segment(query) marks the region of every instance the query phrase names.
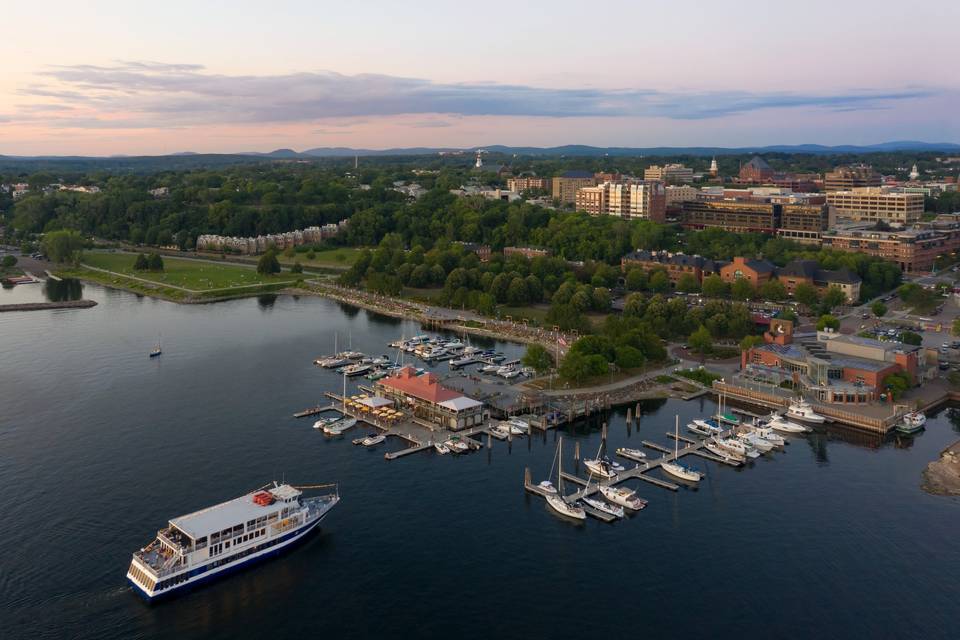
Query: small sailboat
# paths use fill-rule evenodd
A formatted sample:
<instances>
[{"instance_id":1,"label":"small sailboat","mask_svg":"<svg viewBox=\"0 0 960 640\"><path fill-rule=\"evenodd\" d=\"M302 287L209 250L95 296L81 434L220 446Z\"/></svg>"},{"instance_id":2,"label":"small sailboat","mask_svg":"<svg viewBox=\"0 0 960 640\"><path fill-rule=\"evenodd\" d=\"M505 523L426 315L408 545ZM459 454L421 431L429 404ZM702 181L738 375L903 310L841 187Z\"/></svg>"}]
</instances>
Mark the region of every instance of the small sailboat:
<instances>
[{"instance_id":1,"label":"small sailboat","mask_svg":"<svg viewBox=\"0 0 960 640\"><path fill-rule=\"evenodd\" d=\"M641 510L647 505L647 501L637 497L635 491L623 487L601 486L599 488L601 495L607 500L613 503L635 511Z\"/></svg>"},{"instance_id":2,"label":"small sailboat","mask_svg":"<svg viewBox=\"0 0 960 640\"><path fill-rule=\"evenodd\" d=\"M701 478L700 472L690 468L679 462L678 457L679 433L679 417L677 414L675 426L675 455L672 461L662 463L661 468L667 473L685 481L694 482L699 482Z\"/></svg>"},{"instance_id":3,"label":"small sailboat","mask_svg":"<svg viewBox=\"0 0 960 640\"><path fill-rule=\"evenodd\" d=\"M158 334L158 339L156 344L153 350L149 353L149 357L152 358L158 357L162 354L161 339Z\"/></svg>"},{"instance_id":4,"label":"small sailboat","mask_svg":"<svg viewBox=\"0 0 960 640\"><path fill-rule=\"evenodd\" d=\"M603 455L605 443L605 439L601 439L601 441L596 458L583 460L585 466L591 473L604 478L610 479L615 478L617 474L626 470L623 466L618 463L611 461L607 456Z\"/></svg>"},{"instance_id":5,"label":"small sailboat","mask_svg":"<svg viewBox=\"0 0 960 640\"><path fill-rule=\"evenodd\" d=\"M557 493L546 496L547 503L555 512L562 516L581 521L586 519L586 514L582 507L567 502L563 496L562 491L562 436L558 441L557 463L558 473Z\"/></svg>"},{"instance_id":6,"label":"small sailboat","mask_svg":"<svg viewBox=\"0 0 960 640\"><path fill-rule=\"evenodd\" d=\"M342 404L342 417L324 426L323 430L326 435L340 435L357 424L357 420L346 413L346 377L344 374L343 379Z\"/></svg>"}]
</instances>

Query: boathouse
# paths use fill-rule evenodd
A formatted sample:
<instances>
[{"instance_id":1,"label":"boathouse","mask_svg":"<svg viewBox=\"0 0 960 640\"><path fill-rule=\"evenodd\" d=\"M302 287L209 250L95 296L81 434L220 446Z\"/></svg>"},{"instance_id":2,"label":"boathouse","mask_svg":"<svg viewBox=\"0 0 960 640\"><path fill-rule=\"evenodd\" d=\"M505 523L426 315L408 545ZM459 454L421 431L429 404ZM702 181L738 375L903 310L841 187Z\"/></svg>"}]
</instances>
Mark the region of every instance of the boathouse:
<instances>
[{"instance_id":1,"label":"boathouse","mask_svg":"<svg viewBox=\"0 0 960 640\"><path fill-rule=\"evenodd\" d=\"M483 403L441 385L437 377L430 372L418 376L413 368L408 366L400 369L397 373L374 382L377 395L394 400L398 405L406 408L416 417L450 430L459 430L482 424L484 407Z\"/></svg>"}]
</instances>

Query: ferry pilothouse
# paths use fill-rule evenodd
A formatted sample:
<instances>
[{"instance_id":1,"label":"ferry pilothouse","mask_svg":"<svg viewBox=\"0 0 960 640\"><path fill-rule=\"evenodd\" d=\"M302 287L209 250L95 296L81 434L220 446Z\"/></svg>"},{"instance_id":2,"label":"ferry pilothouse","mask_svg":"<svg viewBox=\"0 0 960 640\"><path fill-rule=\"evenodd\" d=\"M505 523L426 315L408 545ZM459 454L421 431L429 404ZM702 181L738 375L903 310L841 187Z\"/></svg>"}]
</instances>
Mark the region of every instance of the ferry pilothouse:
<instances>
[{"instance_id":1,"label":"ferry pilothouse","mask_svg":"<svg viewBox=\"0 0 960 640\"><path fill-rule=\"evenodd\" d=\"M328 512L339 500L337 485L324 485L317 487L300 487L274 483L235 499L169 520L168 526L157 533L157 538L134 555L126 577L140 594L151 600L215 578L277 553L299 541L316 528ZM333 493L306 498L300 490L309 488L333 488Z\"/></svg>"}]
</instances>

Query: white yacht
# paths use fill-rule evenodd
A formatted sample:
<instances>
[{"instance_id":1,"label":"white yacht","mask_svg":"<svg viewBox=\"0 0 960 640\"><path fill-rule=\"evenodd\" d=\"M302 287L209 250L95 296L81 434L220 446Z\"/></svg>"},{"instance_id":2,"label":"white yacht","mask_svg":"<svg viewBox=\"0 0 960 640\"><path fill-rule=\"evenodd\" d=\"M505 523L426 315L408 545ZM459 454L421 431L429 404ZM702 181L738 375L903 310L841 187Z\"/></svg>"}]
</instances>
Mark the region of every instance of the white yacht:
<instances>
[{"instance_id":1,"label":"white yacht","mask_svg":"<svg viewBox=\"0 0 960 640\"><path fill-rule=\"evenodd\" d=\"M722 432L723 428L712 419L696 419L687 425L688 430L699 435L710 436L716 435Z\"/></svg>"},{"instance_id":2,"label":"white yacht","mask_svg":"<svg viewBox=\"0 0 960 640\"><path fill-rule=\"evenodd\" d=\"M732 438L724 438L722 439L714 439L715 444L720 448L735 455L746 458L756 458L760 455L758 451L739 440Z\"/></svg>"},{"instance_id":3,"label":"white yacht","mask_svg":"<svg viewBox=\"0 0 960 640\"><path fill-rule=\"evenodd\" d=\"M617 472L610 463L605 460L599 459L584 459L583 462L587 469L593 474L603 478L611 479L617 477ZM623 470L622 465L619 469Z\"/></svg>"},{"instance_id":4,"label":"white yacht","mask_svg":"<svg viewBox=\"0 0 960 640\"><path fill-rule=\"evenodd\" d=\"M904 415L900 424L896 427L899 432L908 434L920 432L925 427L926 417L923 412L915 411Z\"/></svg>"},{"instance_id":5,"label":"white yacht","mask_svg":"<svg viewBox=\"0 0 960 640\"><path fill-rule=\"evenodd\" d=\"M816 413L808 402L802 398L796 398L790 405L787 411L786 415L791 418L804 422L816 424L823 424L827 419Z\"/></svg>"},{"instance_id":6,"label":"white yacht","mask_svg":"<svg viewBox=\"0 0 960 640\"><path fill-rule=\"evenodd\" d=\"M511 426L513 428L518 430L522 433L528 433L530 429L530 425L528 422L518 418L511 418L508 422Z\"/></svg>"},{"instance_id":7,"label":"white yacht","mask_svg":"<svg viewBox=\"0 0 960 640\"><path fill-rule=\"evenodd\" d=\"M342 369L342 374L349 377L353 377L365 374L372 369L370 364L358 363L347 366Z\"/></svg>"},{"instance_id":8,"label":"white yacht","mask_svg":"<svg viewBox=\"0 0 960 640\"><path fill-rule=\"evenodd\" d=\"M736 436L736 438L747 446L755 449L762 453L766 453L772 451L774 447L772 443L760 437L754 433L750 432L751 433L741 433Z\"/></svg>"},{"instance_id":9,"label":"white yacht","mask_svg":"<svg viewBox=\"0 0 960 640\"><path fill-rule=\"evenodd\" d=\"M794 434L810 432L809 428L803 425L793 422L778 414L773 413L770 417L768 423L767 422L768 427L782 433Z\"/></svg>"},{"instance_id":10,"label":"white yacht","mask_svg":"<svg viewBox=\"0 0 960 640\"><path fill-rule=\"evenodd\" d=\"M434 443L434 449L438 454L443 455L450 453L450 450L445 443L439 442Z\"/></svg>"},{"instance_id":11,"label":"white yacht","mask_svg":"<svg viewBox=\"0 0 960 640\"><path fill-rule=\"evenodd\" d=\"M550 480L545 480L538 483L538 486L543 492L551 494L556 494L557 492L556 488Z\"/></svg>"},{"instance_id":12,"label":"white yacht","mask_svg":"<svg viewBox=\"0 0 960 640\"><path fill-rule=\"evenodd\" d=\"M635 491L622 487L600 486L599 491L604 498L613 503L635 511L641 510L647 505L646 501L636 496Z\"/></svg>"},{"instance_id":13,"label":"white yacht","mask_svg":"<svg viewBox=\"0 0 960 640\"><path fill-rule=\"evenodd\" d=\"M157 532L156 538L145 547L134 553L126 577L139 594L150 600L189 588L273 555L301 540L317 527L329 511L340 500L336 485L324 485L334 490L331 494L304 498L301 489L289 484L273 484L235 499L171 519L166 527Z\"/></svg>"},{"instance_id":14,"label":"white yacht","mask_svg":"<svg viewBox=\"0 0 960 640\"><path fill-rule=\"evenodd\" d=\"M774 431L772 427L765 425L756 424L751 429L754 434L773 445L775 447L783 447L788 443L785 439Z\"/></svg>"},{"instance_id":15,"label":"white yacht","mask_svg":"<svg viewBox=\"0 0 960 640\"><path fill-rule=\"evenodd\" d=\"M712 438L704 443L704 448L711 453L717 456L727 463L731 463L739 465L745 462L746 458L721 447Z\"/></svg>"},{"instance_id":16,"label":"white yacht","mask_svg":"<svg viewBox=\"0 0 960 640\"><path fill-rule=\"evenodd\" d=\"M380 434L375 434L366 437L360 440L359 444L366 447L375 446L385 441L386 439L386 435Z\"/></svg>"},{"instance_id":17,"label":"white yacht","mask_svg":"<svg viewBox=\"0 0 960 640\"><path fill-rule=\"evenodd\" d=\"M625 515L624 507L612 504L602 500L592 497L585 496L582 500L586 504L601 512L606 513L617 518L623 518Z\"/></svg>"},{"instance_id":18,"label":"white yacht","mask_svg":"<svg viewBox=\"0 0 960 640\"><path fill-rule=\"evenodd\" d=\"M621 448L616 449L616 454L623 457L636 461L645 461L646 457L646 453L638 449L621 447Z\"/></svg>"},{"instance_id":19,"label":"white yacht","mask_svg":"<svg viewBox=\"0 0 960 640\"><path fill-rule=\"evenodd\" d=\"M516 435L514 436L524 435L528 430L528 426L526 429L515 424L511 421L504 421L499 423L500 431L505 433L508 435Z\"/></svg>"},{"instance_id":20,"label":"white yacht","mask_svg":"<svg viewBox=\"0 0 960 640\"><path fill-rule=\"evenodd\" d=\"M345 416L323 427L323 432L327 435L341 435L346 431L356 425L357 421L355 418L349 416Z\"/></svg>"}]
</instances>

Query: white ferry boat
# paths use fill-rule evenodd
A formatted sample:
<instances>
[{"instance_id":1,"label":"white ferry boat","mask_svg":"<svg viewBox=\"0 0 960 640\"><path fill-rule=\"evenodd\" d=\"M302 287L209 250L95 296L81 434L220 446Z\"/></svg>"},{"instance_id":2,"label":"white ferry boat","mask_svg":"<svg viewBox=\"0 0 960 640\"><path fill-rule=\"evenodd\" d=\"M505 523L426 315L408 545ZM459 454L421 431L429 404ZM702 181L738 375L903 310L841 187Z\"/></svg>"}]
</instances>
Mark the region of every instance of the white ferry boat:
<instances>
[{"instance_id":1,"label":"white ferry boat","mask_svg":"<svg viewBox=\"0 0 960 640\"><path fill-rule=\"evenodd\" d=\"M323 485L333 488L333 493L309 498L302 497L302 491L289 484L272 485L229 501L172 519L150 544L134 553L127 575L128 580L139 594L150 600L192 587L276 554L299 541L316 528L328 512L339 500L337 485Z\"/></svg>"}]
</instances>

